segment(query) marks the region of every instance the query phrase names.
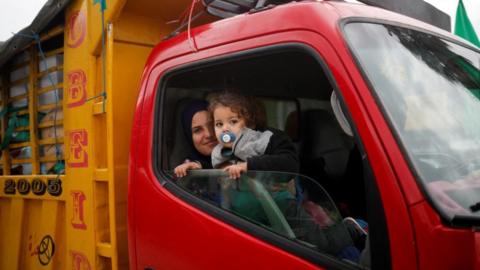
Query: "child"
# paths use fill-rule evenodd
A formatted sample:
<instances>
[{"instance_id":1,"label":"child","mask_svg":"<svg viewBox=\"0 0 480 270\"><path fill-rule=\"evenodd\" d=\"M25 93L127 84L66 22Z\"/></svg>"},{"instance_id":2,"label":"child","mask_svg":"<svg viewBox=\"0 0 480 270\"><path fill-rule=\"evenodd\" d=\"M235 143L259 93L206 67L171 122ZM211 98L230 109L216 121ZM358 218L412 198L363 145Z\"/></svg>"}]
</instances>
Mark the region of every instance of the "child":
<instances>
[{"instance_id":1,"label":"child","mask_svg":"<svg viewBox=\"0 0 480 270\"><path fill-rule=\"evenodd\" d=\"M286 134L276 129L262 127L262 114L257 103L252 99L229 91L221 93L209 100L209 112L213 115L215 134L219 142L212 150L212 164L214 168L222 168L229 173L230 178L238 179L241 173L248 170L259 171L275 171L297 173L299 168L298 156L294 147ZM340 222L335 222L326 213L321 206L309 201L300 207L294 196L296 192L292 193L287 190L271 191L271 195L276 204L282 212L290 226L294 231L296 238L315 245L319 250L344 258L357 260L359 256L358 250L352 246L352 242L346 228ZM254 192L235 190L235 196L224 196L232 198L224 205L234 212L262 224L273 227ZM285 174L286 179L277 179L281 174L274 174L275 183L289 182L293 179L291 174Z\"/></svg>"},{"instance_id":2,"label":"child","mask_svg":"<svg viewBox=\"0 0 480 270\"><path fill-rule=\"evenodd\" d=\"M212 155L212 164L214 168L222 168L229 173L230 177L235 179L239 178L241 173L248 170L269 171L276 171L296 173L299 169L299 159L296 150L287 135L281 131L271 128L264 128L262 125L262 114L260 108L255 100L230 91L226 91L218 94L209 100L209 110L213 117L215 133L220 142L213 150Z\"/></svg>"}]
</instances>

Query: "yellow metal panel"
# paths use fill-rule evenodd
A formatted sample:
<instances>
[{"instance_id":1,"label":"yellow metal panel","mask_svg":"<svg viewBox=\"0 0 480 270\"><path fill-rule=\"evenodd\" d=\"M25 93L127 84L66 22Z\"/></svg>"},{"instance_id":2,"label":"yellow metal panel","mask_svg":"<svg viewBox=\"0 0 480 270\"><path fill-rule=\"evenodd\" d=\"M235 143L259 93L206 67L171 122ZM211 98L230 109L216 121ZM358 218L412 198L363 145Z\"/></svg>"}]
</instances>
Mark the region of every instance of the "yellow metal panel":
<instances>
[{"instance_id":1,"label":"yellow metal panel","mask_svg":"<svg viewBox=\"0 0 480 270\"><path fill-rule=\"evenodd\" d=\"M116 206L114 190L115 184L115 177L112 170L116 165L114 161L113 145L111 143L116 136L112 127L112 119L117 117L116 113L112 109L115 102L114 99L107 103L107 109L108 113L106 119L107 134L106 138L107 144L107 167L111 169L107 171L108 181L107 183L96 182L97 187L106 186L106 194L102 199L102 196L96 196L100 201L105 197L108 208L109 221L104 223L108 227L109 234L107 244L109 243L112 247L110 255L112 265L112 269L119 269L118 256L118 249L125 248L117 246L117 236L116 231L118 223L116 219ZM114 52L113 54L114 44L113 24L109 24L107 33L106 64L105 74L107 95L113 97L118 90L113 88L113 74L112 76ZM99 239L100 244L103 244L103 240Z\"/></svg>"},{"instance_id":2,"label":"yellow metal panel","mask_svg":"<svg viewBox=\"0 0 480 270\"><path fill-rule=\"evenodd\" d=\"M0 231L3 235L3 239L0 243L0 269L65 269L65 246L64 241L65 237L64 226L65 228L64 202L60 200L49 200L36 198L18 197L8 198L0 198Z\"/></svg>"},{"instance_id":3,"label":"yellow metal panel","mask_svg":"<svg viewBox=\"0 0 480 270\"><path fill-rule=\"evenodd\" d=\"M156 17L152 18L130 13L122 13L115 25L115 30L114 35L115 41L138 44L152 47L161 41L162 37L167 35L174 30L174 24L165 24L165 22L160 20Z\"/></svg>"},{"instance_id":4,"label":"yellow metal panel","mask_svg":"<svg viewBox=\"0 0 480 270\"><path fill-rule=\"evenodd\" d=\"M45 200L42 210L42 216L44 217L44 221L42 224L44 231L45 235L48 235L48 233L52 233L52 238L54 241L55 249L55 253L53 254L52 261L48 266L52 269L66 269L67 261L67 247L65 243L65 230L67 218L65 215L65 201L57 201ZM52 219L52 213L55 214Z\"/></svg>"},{"instance_id":5,"label":"yellow metal panel","mask_svg":"<svg viewBox=\"0 0 480 270\"><path fill-rule=\"evenodd\" d=\"M98 254L103 257L112 257L112 246L110 244L106 243L98 243L96 249Z\"/></svg>"},{"instance_id":6,"label":"yellow metal panel","mask_svg":"<svg viewBox=\"0 0 480 270\"><path fill-rule=\"evenodd\" d=\"M8 149L3 151L2 162L5 176L0 177L0 185L4 186L10 181L16 184L22 183L23 193L8 194L0 193L0 233L7 236L0 243L0 269L126 269L128 265L127 218L127 184L130 132L141 76L146 59L154 45L164 36L179 25L166 23L179 17L191 0L167 1L141 0L136 1L110 0L105 14L106 38L106 59L102 58L100 7L89 0L74 0L65 11L65 26L54 27L40 37L43 41L64 33L64 47L47 52L47 57L64 53L64 64L53 67L43 72L38 72L38 53L35 46L31 43L31 60L14 66L29 65L31 71L28 79L21 79L14 83L29 82L29 92L24 96L8 99L6 73L2 71L2 99L4 103L29 98L29 109L17 112L17 116L29 114L31 142L11 144L9 148L32 146L32 158L26 159L10 160ZM40 163L56 161L57 157L51 154L39 157L39 150L46 145L59 144L65 142L64 152L66 169L66 176L38 175ZM34 249L43 241L55 243L56 251L50 262L42 266ZM63 88L64 99L61 104L37 105L38 95L57 88ZM36 87L37 80L50 72L64 69L64 81L53 86ZM11 163L22 163L32 162L34 175L22 176L9 176ZM38 138L38 129L63 125L66 138ZM50 119L40 124L36 120L38 111L46 112L61 107L63 111L63 119ZM37 195L40 183L61 183L62 192L56 195L48 194ZM36 193L31 190L25 193L25 185L33 186L35 181ZM4 130L8 115L2 119L2 130ZM106 74L101 71L105 62ZM106 78L106 90L102 85ZM102 94L104 90L107 94L107 99Z\"/></svg>"},{"instance_id":7,"label":"yellow metal panel","mask_svg":"<svg viewBox=\"0 0 480 270\"><path fill-rule=\"evenodd\" d=\"M100 181L108 181L108 179L109 173L107 169L97 169L95 170L95 174L94 176L95 180Z\"/></svg>"},{"instance_id":8,"label":"yellow metal panel","mask_svg":"<svg viewBox=\"0 0 480 270\"><path fill-rule=\"evenodd\" d=\"M92 37L91 29L87 23L90 15L88 6L94 1L74 1L68 8L66 12L64 59L64 127L66 134L65 148L66 164L66 174L70 183L69 189L65 191L67 197L66 202L66 244L67 248L66 263L66 269L73 269L77 267L81 269L95 269L96 264L95 243L95 226L93 182L94 152L92 145L92 103L87 101L87 98L93 96L95 83L95 57L90 54L92 47L91 41Z\"/></svg>"},{"instance_id":9,"label":"yellow metal panel","mask_svg":"<svg viewBox=\"0 0 480 270\"><path fill-rule=\"evenodd\" d=\"M107 170L107 144L106 135L107 131L106 124L106 116L103 112L103 103L97 103L94 108L97 108L96 112L92 108L92 114L95 115L94 122L95 135L92 139L94 145L95 151L95 155L94 160L95 158L96 169Z\"/></svg>"},{"instance_id":10,"label":"yellow metal panel","mask_svg":"<svg viewBox=\"0 0 480 270\"><path fill-rule=\"evenodd\" d=\"M62 66L58 65L43 72L38 72L40 55L36 45L33 41L25 50L28 55L29 60L22 63L13 65L1 71L2 75L2 102L10 104L15 101L28 100L28 108L15 113L19 115L28 115L29 123L27 127L16 128L17 131L28 131L30 136L30 142L12 143L2 152L3 174L0 178L0 232L3 237L0 243L0 269L66 269L67 255L66 235L65 195L62 191L68 188L65 177L54 175L40 175L40 161L55 162L57 157L46 156L40 159L39 154L40 142L37 138L38 134L38 109L50 110L58 106L50 104L41 107L37 107L38 94L43 92L36 89L40 78L50 72L62 70ZM28 66L28 77L9 83L9 72L23 66ZM9 87L21 83L27 83L28 88L26 94L15 97L9 99ZM10 157L10 149L29 147L30 157L12 158L15 156ZM63 25L52 29L47 33L40 36L42 41L63 34ZM11 175L10 165L32 166L31 173L25 169L17 173L29 173L30 175ZM12 117L13 113L9 113L2 119L2 138L4 138L8 118ZM46 53L48 57L63 52L63 47ZM43 124L44 127L53 126L53 121ZM64 138L58 138L57 142L62 142ZM42 142L47 143L51 139L47 139ZM60 84L54 87L58 88L63 86ZM55 124L63 124L61 120Z\"/></svg>"},{"instance_id":11,"label":"yellow metal panel","mask_svg":"<svg viewBox=\"0 0 480 270\"><path fill-rule=\"evenodd\" d=\"M105 113L105 106L104 101L100 101L102 102L96 102L93 104L92 113L95 115L99 115Z\"/></svg>"},{"instance_id":12,"label":"yellow metal panel","mask_svg":"<svg viewBox=\"0 0 480 270\"><path fill-rule=\"evenodd\" d=\"M91 39L91 53L97 55L101 54L101 19L100 4L93 5L93 1L88 1L89 5L88 7L89 11L88 23L88 27L90 31ZM121 13L124 5L127 0L109 0L107 8L104 15L105 23L104 22L105 28L109 22L114 22Z\"/></svg>"},{"instance_id":13,"label":"yellow metal panel","mask_svg":"<svg viewBox=\"0 0 480 270\"><path fill-rule=\"evenodd\" d=\"M24 232L22 244L23 260L23 269L55 269L54 265L60 266L65 264L60 259L61 254L65 252L60 244L65 236L57 233L57 227L64 227L64 220L63 209L60 205L64 202L45 200L26 200L25 208L28 213L25 221L26 227Z\"/></svg>"},{"instance_id":14,"label":"yellow metal panel","mask_svg":"<svg viewBox=\"0 0 480 270\"><path fill-rule=\"evenodd\" d=\"M4 235L2 241L3 249L2 257L0 258L1 268L4 269L21 269L19 264L21 260L20 255L21 241L22 231L24 208L24 200L21 198L11 198L9 204L9 216L4 220L2 220L3 226L5 226L7 232Z\"/></svg>"},{"instance_id":15,"label":"yellow metal panel","mask_svg":"<svg viewBox=\"0 0 480 270\"><path fill-rule=\"evenodd\" d=\"M158 18L164 22L167 22L178 19L181 14L187 9L192 2L191 0L162 1L152 0L132 0L127 2L125 6L124 12L131 12L131 13L153 18ZM159 27L163 27L163 25L159 25ZM200 6L200 3L196 4Z\"/></svg>"},{"instance_id":16,"label":"yellow metal panel","mask_svg":"<svg viewBox=\"0 0 480 270\"><path fill-rule=\"evenodd\" d=\"M12 199L0 196L0 235L5 236L9 233L9 227L8 227L11 208L11 203ZM7 257L12 254L7 254L10 250L10 246L7 240L4 236L0 242L0 269L9 269L7 264L8 262Z\"/></svg>"},{"instance_id":17,"label":"yellow metal panel","mask_svg":"<svg viewBox=\"0 0 480 270\"><path fill-rule=\"evenodd\" d=\"M140 81L146 59L151 51L151 47L119 42L115 42L114 48L113 67L112 89L115 89L108 97L111 102L113 113L116 117L112 117L113 129L113 134L117 134L123 133L122 136L113 136L112 139L116 166L122 165L125 166L128 164L128 160L130 137L130 133L125 131L125 127L131 127L137 98Z\"/></svg>"},{"instance_id":18,"label":"yellow metal panel","mask_svg":"<svg viewBox=\"0 0 480 270\"><path fill-rule=\"evenodd\" d=\"M141 76L146 59L151 51L151 47L119 42L115 42L113 47L112 70L112 84L111 88L113 91L109 94L108 99L111 105L112 116L107 116L109 120L109 127L111 131L111 138L108 152L113 154L109 160L113 181L111 190L116 208L115 210L116 222L115 232L118 245L118 250L119 266L125 267L128 262L127 236L126 231L127 224L126 215L127 210L126 206L127 190L127 170L129 153L130 135L130 129L125 133L125 127L131 127ZM115 136L115 134L122 134L122 136Z\"/></svg>"}]
</instances>

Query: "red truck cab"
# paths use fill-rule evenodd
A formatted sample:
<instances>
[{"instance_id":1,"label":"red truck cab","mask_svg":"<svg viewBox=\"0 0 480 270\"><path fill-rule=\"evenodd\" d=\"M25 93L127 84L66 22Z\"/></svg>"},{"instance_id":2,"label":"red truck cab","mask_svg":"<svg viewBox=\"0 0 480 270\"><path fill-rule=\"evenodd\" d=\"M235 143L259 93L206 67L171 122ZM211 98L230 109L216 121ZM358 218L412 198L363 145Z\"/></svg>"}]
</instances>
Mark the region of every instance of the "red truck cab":
<instances>
[{"instance_id":1,"label":"red truck cab","mask_svg":"<svg viewBox=\"0 0 480 270\"><path fill-rule=\"evenodd\" d=\"M162 42L152 52L145 67L133 127L130 156L128 203L130 269L389 269L480 269L479 203L480 199L480 117L480 57L479 50L444 31L404 16L369 6L333 1L304 1L265 8L197 27ZM300 173L246 172L241 180L231 180L220 170L194 170L187 177L176 179L171 172L188 153L179 118L186 101L191 98L207 99L211 93L234 88L263 101L267 124L288 134L299 153ZM368 223L368 236L359 246L342 221L347 216ZM235 204L235 197L250 196L257 201L248 212ZM354 246L360 259L352 259L344 253ZM319 212L329 217L320 220L315 217ZM287 209L280 201L289 203ZM262 216L252 214L258 210Z\"/></svg>"}]
</instances>

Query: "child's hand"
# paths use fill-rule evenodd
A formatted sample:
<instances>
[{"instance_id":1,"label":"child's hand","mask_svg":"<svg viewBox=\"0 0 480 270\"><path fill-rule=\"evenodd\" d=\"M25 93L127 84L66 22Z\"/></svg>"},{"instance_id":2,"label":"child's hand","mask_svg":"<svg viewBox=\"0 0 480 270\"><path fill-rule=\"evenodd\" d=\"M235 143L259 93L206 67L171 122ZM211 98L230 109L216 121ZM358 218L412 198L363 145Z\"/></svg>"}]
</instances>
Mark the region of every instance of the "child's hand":
<instances>
[{"instance_id":1,"label":"child's hand","mask_svg":"<svg viewBox=\"0 0 480 270\"><path fill-rule=\"evenodd\" d=\"M174 172L177 177L183 177L187 175L187 170L200 169L202 169L202 167L199 163L195 162L188 161L178 166L174 169Z\"/></svg>"},{"instance_id":2,"label":"child's hand","mask_svg":"<svg viewBox=\"0 0 480 270\"><path fill-rule=\"evenodd\" d=\"M240 177L241 173L247 171L247 163L245 162L241 162L239 163L225 167L224 170L225 171L229 173L230 178L235 179L241 178Z\"/></svg>"}]
</instances>

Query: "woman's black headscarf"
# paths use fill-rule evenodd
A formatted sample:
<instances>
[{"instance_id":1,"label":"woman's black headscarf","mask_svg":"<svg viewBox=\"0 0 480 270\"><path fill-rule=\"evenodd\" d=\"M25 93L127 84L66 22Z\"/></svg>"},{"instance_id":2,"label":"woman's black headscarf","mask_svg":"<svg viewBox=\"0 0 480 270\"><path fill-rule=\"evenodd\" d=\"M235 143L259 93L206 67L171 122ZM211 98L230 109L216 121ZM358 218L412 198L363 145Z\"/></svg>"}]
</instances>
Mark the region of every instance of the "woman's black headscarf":
<instances>
[{"instance_id":1,"label":"woman's black headscarf","mask_svg":"<svg viewBox=\"0 0 480 270\"><path fill-rule=\"evenodd\" d=\"M191 153L188 158L192 160L198 161L202 164L202 168L207 169L212 168L211 161L211 156L206 156L197 151L193 143L192 134L192 121L193 117L197 112L202 111L208 111L208 102L202 100L194 99L189 101L183 110L182 115L181 122L184 134L187 141L191 147Z\"/></svg>"}]
</instances>

